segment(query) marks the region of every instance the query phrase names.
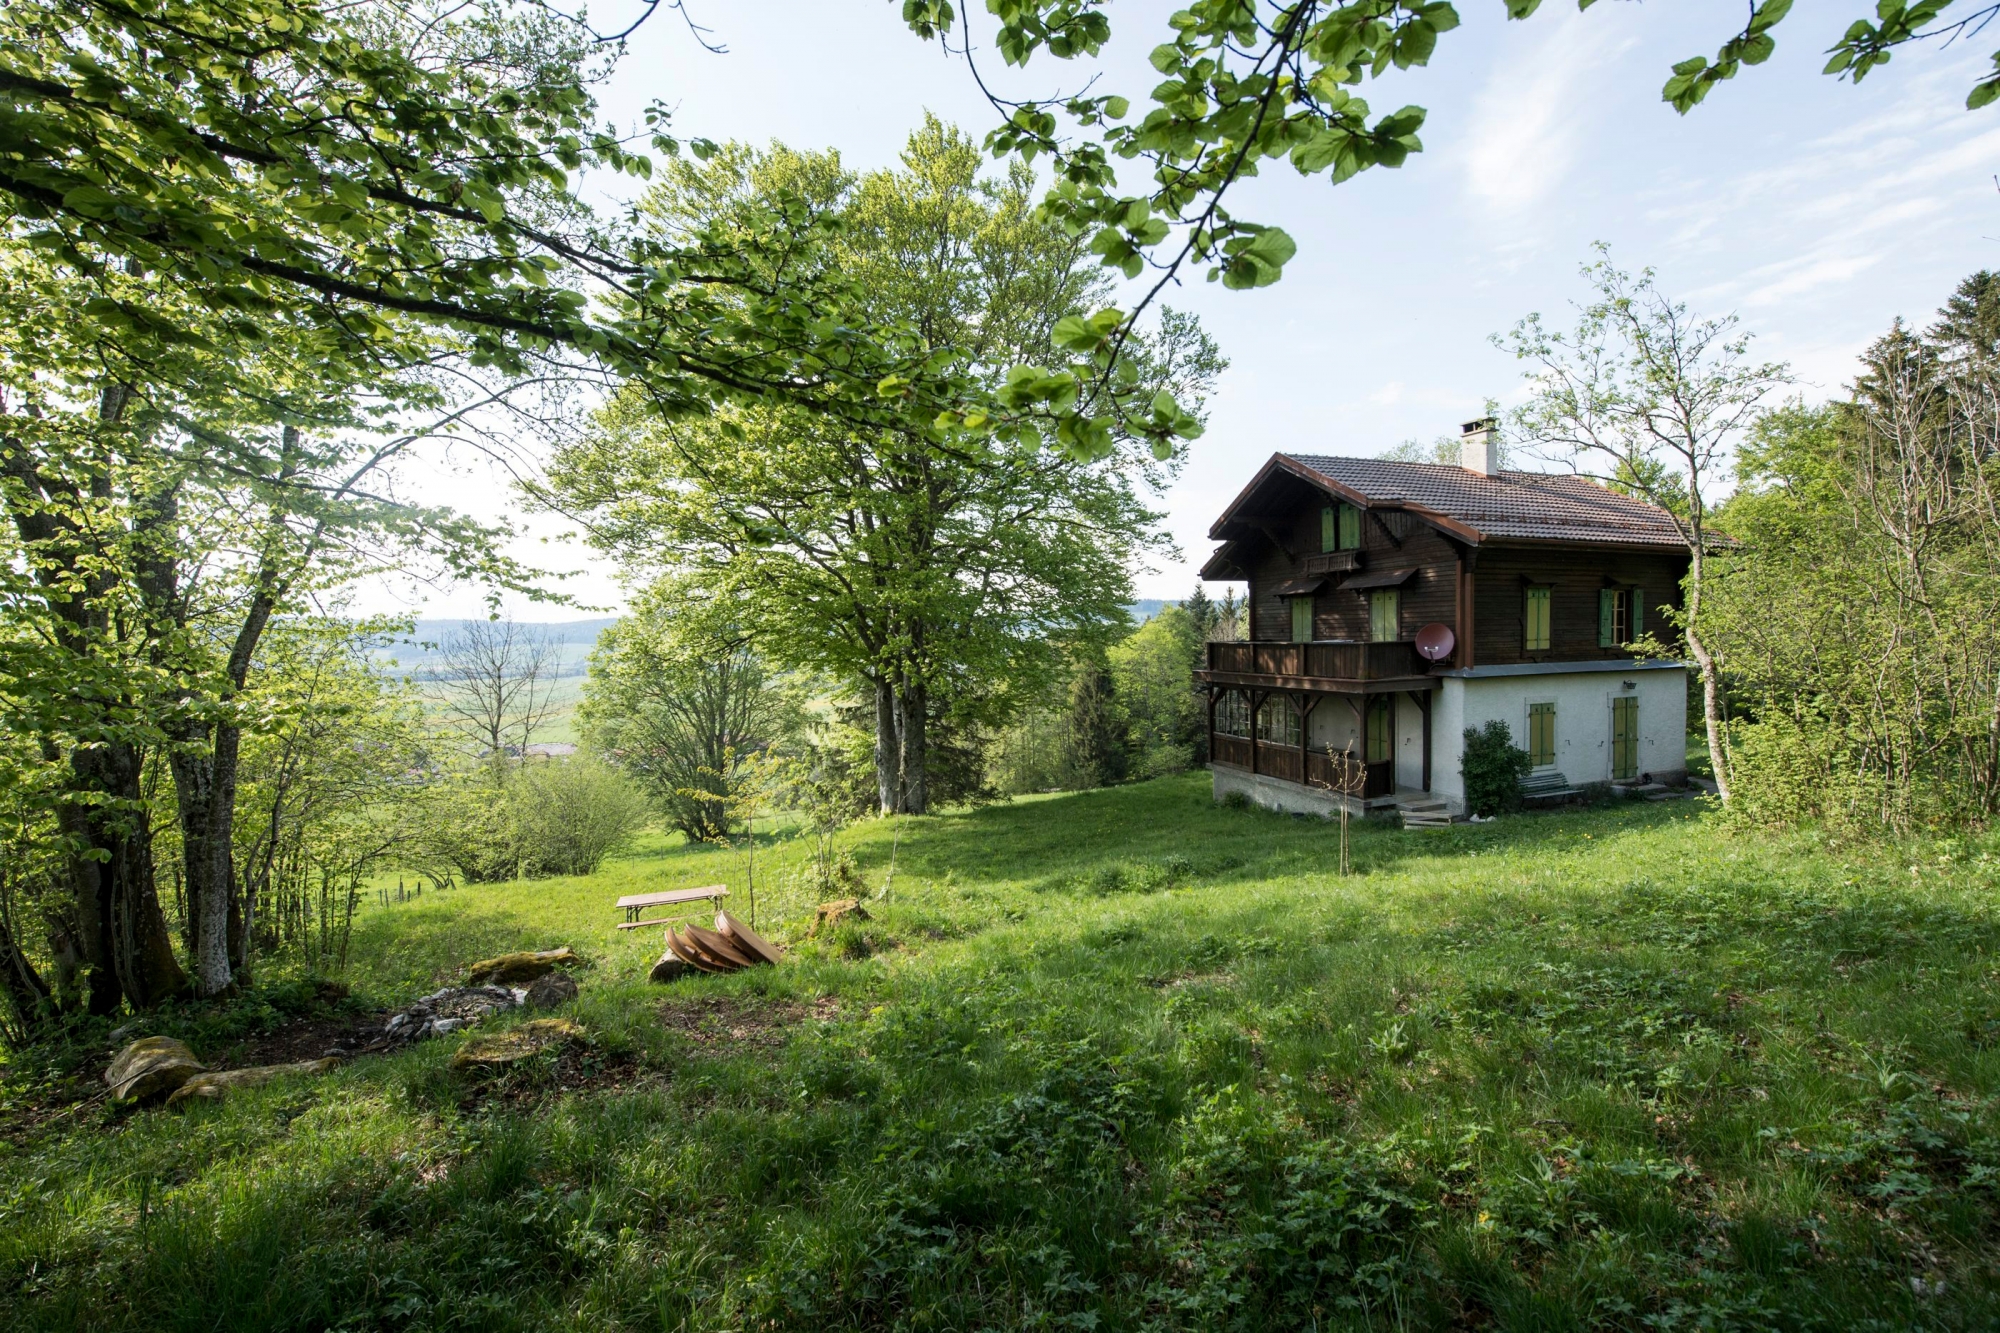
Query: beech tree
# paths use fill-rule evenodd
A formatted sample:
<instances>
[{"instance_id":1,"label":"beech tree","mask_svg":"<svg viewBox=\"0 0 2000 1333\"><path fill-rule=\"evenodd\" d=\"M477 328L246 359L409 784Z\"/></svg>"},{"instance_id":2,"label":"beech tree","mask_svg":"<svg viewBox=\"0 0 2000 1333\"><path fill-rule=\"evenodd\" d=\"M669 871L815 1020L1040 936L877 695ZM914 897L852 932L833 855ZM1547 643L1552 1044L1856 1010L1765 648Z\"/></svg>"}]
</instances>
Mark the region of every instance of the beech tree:
<instances>
[{"instance_id":1,"label":"beech tree","mask_svg":"<svg viewBox=\"0 0 2000 1333\"><path fill-rule=\"evenodd\" d=\"M920 406L892 426L868 429L781 407L727 409L704 421L679 421L634 384L618 397L592 439L557 456L549 501L583 517L598 542L637 575L680 575L680 586L725 608L773 662L857 685L874 704L878 801L885 813L927 809L928 730L943 709L1004 711L1010 690L1047 679L1062 659L1057 644L1123 620L1131 560L1154 541L1140 487L1171 472L1142 441L1125 436L1097 463L1055 449L1024 449L938 422ZM1005 381L1014 366L1085 320L1103 285L1093 266L1062 228L1035 215L1032 179L1018 166L1001 180L983 178L975 144L933 120L911 137L899 169L854 177L832 156L729 148L707 167L674 170L648 206L663 228L710 224L716 213L789 191L819 199L841 219L829 258L870 294L867 319L906 328L930 360L953 363L968 381ZM1197 403L1222 363L1194 320L1169 314L1151 343L1125 360L1133 391ZM959 421L977 412L977 398L947 412Z\"/></svg>"}]
</instances>

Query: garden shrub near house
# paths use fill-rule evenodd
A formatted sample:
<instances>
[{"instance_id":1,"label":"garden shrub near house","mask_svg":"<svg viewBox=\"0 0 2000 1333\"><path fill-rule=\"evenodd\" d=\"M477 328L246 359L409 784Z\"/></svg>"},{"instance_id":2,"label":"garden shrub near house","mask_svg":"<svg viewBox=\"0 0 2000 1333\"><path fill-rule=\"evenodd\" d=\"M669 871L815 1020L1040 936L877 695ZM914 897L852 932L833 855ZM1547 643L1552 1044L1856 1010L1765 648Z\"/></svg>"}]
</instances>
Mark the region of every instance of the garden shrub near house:
<instances>
[{"instance_id":1,"label":"garden shrub near house","mask_svg":"<svg viewBox=\"0 0 2000 1333\"><path fill-rule=\"evenodd\" d=\"M1531 768L1530 755L1513 744L1510 727L1498 719L1487 722L1482 728L1465 728L1462 774L1468 809L1472 814L1487 817L1519 808L1521 801L1521 781Z\"/></svg>"}]
</instances>

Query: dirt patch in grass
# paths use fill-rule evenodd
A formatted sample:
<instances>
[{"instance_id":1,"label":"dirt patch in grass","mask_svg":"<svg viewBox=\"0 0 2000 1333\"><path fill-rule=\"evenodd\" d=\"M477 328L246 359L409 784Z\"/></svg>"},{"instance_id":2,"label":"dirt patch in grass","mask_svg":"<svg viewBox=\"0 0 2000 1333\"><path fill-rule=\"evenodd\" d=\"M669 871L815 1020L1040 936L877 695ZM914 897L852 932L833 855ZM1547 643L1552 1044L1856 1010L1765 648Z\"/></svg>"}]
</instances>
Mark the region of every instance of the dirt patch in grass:
<instances>
[{"instance_id":1,"label":"dirt patch in grass","mask_svg":"<svg viewBox=\"0 0 2000 1333\"><path fill-rule=\"evenodd\" d=\"M203 1055L212 1068L243 1068L321 1059L335 1053L359 1054L381 1041L389 1014L385 1011L376 1013L331 1013L299 1019Z\"/></svg>"},{"instance_id":2,"label":"dirt patch in grass","mask_svg":"<svg viewBox=\"0 0 2000 1333\"><path fill-rule=\"evenodd\" d=\"M647 1067L638 1055L630 1051L604 1051L584 1041L570 1041L557 1048L552 1059L544 1058L526 1062L499 1076L474 1080L460 1104L462 1112L498 1106L514 1109L528 1108L561 1095L600 1092L622 1092L665 1081L665 1072Z\"/></svg>"},{"instance_id":3,"label":"dirt patch in grass","mask_svg":"<svg viewBox=\"0 0 2000 1333\"><path fill-rule=\"evenodd\" d=\"M809 1004L783 1000L757 1000L718 995L666 1002L660 1009L663 1025L701 1048L711 1050L742 1049L769 1050L783 1045L791 1028L807 1022L831 1019L838 1013L838 1001L822 995Z\"/></svg>"}]
</instances>

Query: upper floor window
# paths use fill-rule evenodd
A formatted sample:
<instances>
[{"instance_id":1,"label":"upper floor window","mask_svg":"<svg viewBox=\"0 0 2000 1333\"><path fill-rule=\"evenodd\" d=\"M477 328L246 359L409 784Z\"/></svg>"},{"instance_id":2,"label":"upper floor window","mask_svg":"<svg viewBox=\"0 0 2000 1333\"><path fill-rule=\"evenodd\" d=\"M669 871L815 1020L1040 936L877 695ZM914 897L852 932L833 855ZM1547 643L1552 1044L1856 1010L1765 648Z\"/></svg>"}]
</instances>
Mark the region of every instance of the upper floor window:
<instances>
[{"instance_id":1,"label":"upper floor window","mask_svg":"<svg viewBox=\"0 0 2000 1333\"><path fill-rule=\"evenodd\" d=\"M1400 639L1400 590L1394 588L1374 589L1370 594L1370 638L1377 642L1388 642Z\"/></svg>"},{"instance_id":2,"label":"upper floor window","mask_svg":"<svg viewBox=\"0 0 2000 1333\"><path fill-rule=\"evenodd\" d=\"M1600 591L1599 610L1599 647L1615 647L1629 644L1643 633L1645 597L1643 590L1635 588L1607 588Z\"/></svg>"},{"instance_id":3,"label":"upper floor window","mask_svg":"<svg viewBox=\"0 0 2000 1333\"><path fill-rule=\"evenodd\" d=\"M1314 599L1311 595L1290 597L1291 637L1292 642L1309 642L1313 637L1313 625Z\"/></svg>"},{"instance_id":4,"label":"upper floor window","mask_svg":"<svg viewBox=\"0 0 2000 1333\"><path fill-rule=\"evenodd\" d=\"M1552 635L1552 588L1545 586L1530 586L1525 589L1524 616L1524 652L1543 652L1551 649Z\"/></svg>"},{"instance_id":5,"label":"upper floor window","mask_svg":"<svg viewBox=\"0 0 2000 1333\"><path fill-rule=\"evenodd\" d=\"M1339 508L1338 533L1338 550L1355 550L1361 548L1361 510L1352 505L1342 504Z\"/></svg>"}]
</instances>

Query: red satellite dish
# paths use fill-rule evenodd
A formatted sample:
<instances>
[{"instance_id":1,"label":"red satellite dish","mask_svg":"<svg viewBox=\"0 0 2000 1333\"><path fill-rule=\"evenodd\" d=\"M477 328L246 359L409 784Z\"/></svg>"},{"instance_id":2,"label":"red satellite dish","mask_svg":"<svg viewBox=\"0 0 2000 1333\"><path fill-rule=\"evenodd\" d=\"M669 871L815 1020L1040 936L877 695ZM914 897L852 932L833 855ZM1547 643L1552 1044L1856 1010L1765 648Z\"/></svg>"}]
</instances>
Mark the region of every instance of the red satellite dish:
<instances>
[{"instance_id":1,"label":"red satellite dish","mask_svg":"<svg viewBox=\"0 0 2000 1333\"><path fill-rule=\"evenodd\" d=\"M1455 635L1450 627L1440 622L1434 622L1421 628L1415 637L1415 646L1421 656L1433 663L1442 661L1449 657L1455 646Z\"/></svg>"}]
</instances>

